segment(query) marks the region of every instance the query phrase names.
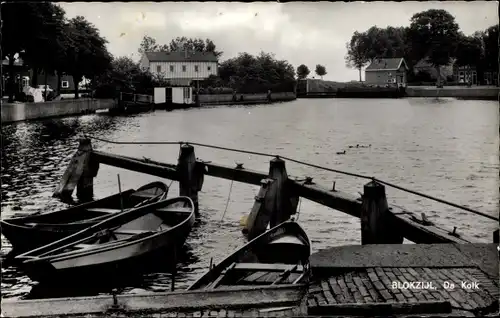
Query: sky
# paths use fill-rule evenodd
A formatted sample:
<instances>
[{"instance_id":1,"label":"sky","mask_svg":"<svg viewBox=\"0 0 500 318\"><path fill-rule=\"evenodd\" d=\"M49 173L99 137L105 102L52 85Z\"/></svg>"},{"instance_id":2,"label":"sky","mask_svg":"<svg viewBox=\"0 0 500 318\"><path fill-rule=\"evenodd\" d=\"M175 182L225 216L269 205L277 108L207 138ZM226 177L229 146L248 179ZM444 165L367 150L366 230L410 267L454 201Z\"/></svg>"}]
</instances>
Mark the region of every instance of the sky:
<instances>
[{"instance_id":1,"label":"sky","mask_svg":"<svg viewBox=\"0 0 500 318\"><path fill-rule=\"evenodd\" d=\"M307 65L311 70L312 77L316 63L324 65L328 73L324 80L345 81L358 80L358 71L347 68L345 64L346 44L350 39L354 31L364 31L375 25L379 27L395 26L408 26L413 14L430 9L444 9L454 16L462 31L466 34L485 29L498 23L498 1L476 1L416 2L404 1L403 3L391 2L356 2L352 3L338 2L295 2L291 3L263 2L245 3L223 2L166 2L162 3L134 2L117 2L103 3L89 2L59 3L65 10L69 18L82 15L99 29L102 36L108 40L108 50L115 56L128 56L138 61L139 57L137 50L144 35L148 35L154 38L161 44L167 43L178 36L209 38L213 40L218 50L223 51L222 60L234 57L241 52L256 54L262 51L274 53L276 58L288 60L295 68L301 64Z\"/></svg>"}]
</instances>

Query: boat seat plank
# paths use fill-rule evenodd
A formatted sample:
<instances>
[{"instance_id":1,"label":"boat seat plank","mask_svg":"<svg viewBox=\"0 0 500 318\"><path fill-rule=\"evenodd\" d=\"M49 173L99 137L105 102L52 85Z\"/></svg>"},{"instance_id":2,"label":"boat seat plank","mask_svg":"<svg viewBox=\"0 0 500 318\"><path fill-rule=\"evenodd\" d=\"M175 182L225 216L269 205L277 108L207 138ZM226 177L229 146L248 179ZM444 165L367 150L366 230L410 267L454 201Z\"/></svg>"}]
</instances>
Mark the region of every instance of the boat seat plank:
<instances>
[{"instance_id":1,"label":"boat seat plank","mask_svg":"<svg viewBox=\"0 0 500 318\"><path fill-rule=\"evenodd\" d=\"M278 264L256 263L239 263L235 265L235 270L240 270L259 271L284 272L282 271L292 270L292 272L299 272L303 271L303 269L302 265L298 265L295 269L293 268L297 265L291 264Z\"/></svg>"},{"instance_id":2,"label":"boat seat plank","mask_svg":"<svg viewBox=\"0 0 500 318\"><path fill-rule=\"evenodd\" d=\"M187 207L163 207L165 208L160 208L156 209L156 211L161 212L165 212L182 213L191 213L192 209Z\"/></svg>"},{"instance_id":3,"label":"boat seat plank","mask_svg":"<svg viewBox=\"0 0 500 318\"><path fill-rule=\"evenodd\" d=\"M91 244L86 244L80 243L82 244L78 244L73 247L83 249L89 248L92 248L96 246L97 245Z\"/></svg>"},{"instance_id":4,"label":"boat seat plank","mask_svg":"<svg viewBox=\"0 0 500 318\"><path fill-rule=\"evenodd\" d=\"M135 193L130 196L132 196L142 198L151 198L156 197L161 194L161 192L157 194L145 193Z\"/></svg>"},{"instance_id":5,"label":"boat seat plank","mask_svg":"<svg viewBox=\"0 0 500 318\"><path fill-rule=\"evenodd\" d=\"M88 208L87 211L92 212L112 213L116 213L121 211L120 209L102 208Z\"/></svg>"},{"instance_id":6,"label":"boat seat plank","mask_svg":"<svg viewBox=\"0 0 500 318\"><path fill-rule=\"evenodd\" d=\"M220 276L211 284L209 286L208 285L206 289L215 289L221 282L226 276L225 275L229 272L235 267L236 263L232 263L228 268L222 271Z\"/></svg>"},{"instance_id":7,"label":"boat seat plank","mask_svg":"<svg viewBox=\"0 0 500 318\"><path fill-rule=\"evenodd\" d=\"M151 232L150 230L143 230L125 229L121 229L113 232L113 233L117 234L128 235L136 235Z\"/></svg>"}]
</instances>

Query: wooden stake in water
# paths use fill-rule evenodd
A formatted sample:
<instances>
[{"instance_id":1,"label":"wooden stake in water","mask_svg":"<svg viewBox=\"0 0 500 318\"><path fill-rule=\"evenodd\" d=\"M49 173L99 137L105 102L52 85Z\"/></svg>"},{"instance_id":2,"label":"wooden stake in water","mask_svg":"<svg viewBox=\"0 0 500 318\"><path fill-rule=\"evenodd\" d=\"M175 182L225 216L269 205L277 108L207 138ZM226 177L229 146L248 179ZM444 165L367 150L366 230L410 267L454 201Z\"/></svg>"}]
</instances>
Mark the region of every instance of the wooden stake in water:
<instances>
[{"instance_id":1,"label":"wooden stake in water","mask_svg":"<svg viewBox=\"0 0 500 318\"><path fill-rule=\"evenodd\" d=\"M121 212L123 212L123 201L121 187L120 176L121 175L117 174L118 184L119 190L120 204Z\"/></svg>"}]
</instances>

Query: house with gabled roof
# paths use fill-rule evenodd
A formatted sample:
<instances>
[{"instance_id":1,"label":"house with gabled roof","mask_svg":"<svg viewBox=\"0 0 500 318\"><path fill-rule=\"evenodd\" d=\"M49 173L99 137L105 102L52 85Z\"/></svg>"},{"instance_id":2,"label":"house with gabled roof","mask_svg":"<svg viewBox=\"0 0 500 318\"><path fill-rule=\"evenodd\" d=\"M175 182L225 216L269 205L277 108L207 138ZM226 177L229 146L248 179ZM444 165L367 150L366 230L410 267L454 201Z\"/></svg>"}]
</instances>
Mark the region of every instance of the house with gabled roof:
<instances>
[{"instance_id":1,"label":"house with gabled roof","mask_svg":"<svg viewBox=\"0 0 500 318\"><path fill-rule=\"evenodd\" d=\"M148 52L144 53L140 61L140 67L144 70L149 70L152 74L159 75L168 80L173 86L189 86L193 80L202 80L206 79L211 75L217 75L218 71L217 66L219 61L213 52L191 52L187 51L161 52Z\"/></svg>"},{"instance_id":2,"label":"house with gabled roof","mask_svg":"<svg viewBox=\"0 0 500 318\"><path fill-rule=\"evenodd\" d=\"M373 60L370 64L365 70L365 82L368 84L384 85L391 84L395 84L399 85L406 86L407 82L407 73L409 69L406 62L403 58L382 58Z\"/></svg>"}]
</instances>

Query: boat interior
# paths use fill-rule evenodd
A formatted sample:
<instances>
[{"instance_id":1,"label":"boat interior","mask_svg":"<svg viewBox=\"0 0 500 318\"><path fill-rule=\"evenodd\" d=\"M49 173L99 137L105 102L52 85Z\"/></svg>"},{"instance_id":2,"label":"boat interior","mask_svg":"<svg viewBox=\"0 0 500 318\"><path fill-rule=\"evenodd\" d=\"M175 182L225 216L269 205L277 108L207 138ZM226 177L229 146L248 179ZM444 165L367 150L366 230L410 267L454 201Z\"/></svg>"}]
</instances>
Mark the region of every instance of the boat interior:
<instances>
[{"instance_id":1,"label":"boat interior","mask_svg":"<svg viewBox=\"0 0 500 318\"><path fill-rule=\"evenodd\" d=\"M310 247L308 243L293 235L286 235L264 244L257 245L246 251L236 260L231 264L221 271L217 278L201 288L206 289L211 289L222 288L230 286L250 286L267 285L296 284L304 280L308 273L308 261L310 254Z\"/></svg>"},{"instance_id":2,"label":"boat interior","mask_svg":"<svg viewBox=\"0 0 500 318\"><path fill-rule=\"evenodd\" d=\"M42 257L72 252L79 250L108 246L117 245L127 242L137 240L156 233L165 231L181 223L191 216L193 209L188 203L188 201L177 201L166 206L155 209L155 210L140 216L123 224L94 233L77 241L73 241L36 256Z\"/></svg>"}]
</instances>

